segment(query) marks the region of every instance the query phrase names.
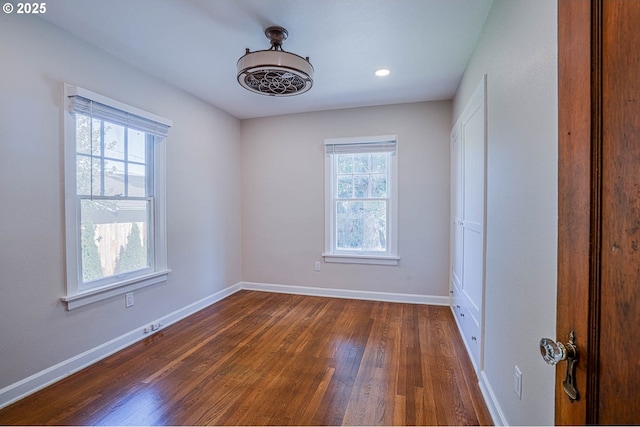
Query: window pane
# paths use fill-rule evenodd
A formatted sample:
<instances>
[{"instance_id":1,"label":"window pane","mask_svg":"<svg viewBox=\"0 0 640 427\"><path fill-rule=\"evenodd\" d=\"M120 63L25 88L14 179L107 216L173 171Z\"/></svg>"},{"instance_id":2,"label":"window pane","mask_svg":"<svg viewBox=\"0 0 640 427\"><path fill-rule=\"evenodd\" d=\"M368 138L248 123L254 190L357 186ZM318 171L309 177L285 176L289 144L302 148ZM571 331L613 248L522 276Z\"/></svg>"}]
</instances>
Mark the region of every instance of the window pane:
<instances>
[{"instance_id":1,"label":"window pane","mask_svg":"<svg viewBox=\"0 0 640 427\"><path fill-rule=\"evenodd\" d=\"M350 154L342 154L337 156L338 174L349 174L353 173L353 156Z\"/></svg>"},{"instance_id":2,"label":"window pane","mask_svg":"<svg viewBox=\"0 0 640 427\"><path fill-rule=\"evenodd\" d=\"M146 134L140 131L132 129L128 129L128 161L140 163L146 163Z\"/></svg>"},{"instance_id":3,"label":"window pane","mask_svg":"<svg viewBox=\"0 0 640 427\"><path fill-rule=\"evenodd\" d=\"M382 251L386 251L386 233L387 201L364 201L337 201L336 206L336 249L343 250Z\"/></svg>"},{"instance_id":4,"label":"window pane","mask_svg":"<svg viewBox=\"0 0 640 427\"><path fill-rule=\"evenodd\" d=\"M338 249L360 249L362 246L362 227L361 218L362 202L358 202L338 201L336 207L336 245Z\"/></svg>"},{"instance_id":5,"label":"window pane","mask_svg":"<svg viewBox=\"0 0 640 427\"><path fill-rule=\"evenodd\" d=\"M96 119L93 120L93 128L91 128L89 116L77 113L75 116L76 122L76 151L79 153L88 154L92 151L94 155L100 155L100 121ZM91 144L90 136L93 131L93 147Z\"/></svg>"},{"instance_id":6,"label":"window pane","mask_svg":"<svg viewBox=\"0 0 640 427\"><path fill-rule=\"evenodd\" d=\"M337 181L337 198L352 198L353 190L353 184L352 175L347 175L345 176L338 176Z\"/></svg>"},{"instance_id":7,"label":"window pane","mask_svg":"<svg viewBox=\"0 0 640 427\"><path fill-rule=\"evenodd\" d=\"M101 188L101 175L100 171L101 163L100 158L81 155L76 155L76 171L77 193L79 195L91 195L93 190L93 195L99 195Z\"/></svg>"},{"instance_id":8,"label":"window pane","mask_svg":"<svg viewBox=\"0 0 640 427\"><path fill-rule=\"evenodd\" d=\"M79 153L90 154L90 117L80 114L76 114L76 151Z\"/></svg>"},{"instance_id":9,"label":"window pane","mask_svg":"<svg viewBox=\"0 0 640 427\"><path fill-rule=\"evenodd\" d=\"M104 160L104 196L125 196L125 163L120 161Z\"/></svg>"},{"instance_id":10,"label":"window pane","mask_svg":"<svg viewBox=\"0 0 640 427\"><path fill-rule=\"evenodd\" d=\"M374 173L387 173L387 160L390 154L388 153L371 153L371 165L372 163L371 172Z\"/></svg>"},{"instance_id":11,"label":"window pane","mask_svg":"<svg viewBox=\"0 0 640 427\"><path fill-rule=\"evenodd\" d=\"M369 191L368 193L369 183L369 175L356 175L353 177L354 193L353 198L364 198L369 197Z\"/></svg>"},{"instance_id":12,"label":"window pane","mask_svg":"<svg viewBox=\"0 0 640 427\"><path fill-rule=\"evenodd\" d=\"M387 197L387 174L370 174L371 186L371 197L376 198L383 198Z\"/></svg>"},{"instance_id":13,"label":"window pane","mask_svg":"<svg viewBox=\"0 0 640 427\"><path fill-rule=\"evenodd\" d=\"M147 196L146 191L146 179L145 172L146 168L145 165L131 164L131 162L128 166L128 196L133 197L143 197Z\"/></svg>"},{"instance_id":14,"label":"window pane","mask_svg":"<svg viewBox=\"0 0 640 427\"><path fill-rule=\"evenodd\" d=\"M370 154L367 153L363 154L353 154L353 173L368 173L370 170L369 159L370 161Z\"/></svg>"},{"instance_id":15,"label":"window pane","mask_svg":"<svg viewBox=\"0 0 640 427\"><path fill-rule=\"evenodd\" d=\"M111 123L104 121L104 156L111 158L124 160L125 146L125 139L124 135L125 127Z\"/></svg>"},{"instance_id":16,"label":"window pane","mask_svg":"<svg viewBox=\"0 0 640 427\"><path fill-rule=\"evenodd\" d=\"M150 266L149 235L150 202L146 200L139 201L115 200L81 200L81 221L82 273L83 282L87 282L108 276L121 274L145 268Z\"/></svg>"}]
</instances>

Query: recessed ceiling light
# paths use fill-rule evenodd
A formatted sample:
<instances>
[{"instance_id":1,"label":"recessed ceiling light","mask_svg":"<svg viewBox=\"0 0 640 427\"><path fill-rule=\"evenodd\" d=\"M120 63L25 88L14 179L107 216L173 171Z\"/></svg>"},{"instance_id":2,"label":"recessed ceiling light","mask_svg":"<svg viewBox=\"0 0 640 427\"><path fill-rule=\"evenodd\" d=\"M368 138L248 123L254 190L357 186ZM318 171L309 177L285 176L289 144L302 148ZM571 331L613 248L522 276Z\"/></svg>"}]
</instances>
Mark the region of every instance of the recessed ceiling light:
<instances>
[{"instance_id":1,"label":"recessed ceiling light","mask_svg":"<svg viewBox=\"0 0 640 427\"><path fill-rule=\"evenodd\" d=\"M390 70L385 68L381 68L374 71L374 74L379 77L382 77L387 76L390 74Z\"/></svg>"}]
</instances>

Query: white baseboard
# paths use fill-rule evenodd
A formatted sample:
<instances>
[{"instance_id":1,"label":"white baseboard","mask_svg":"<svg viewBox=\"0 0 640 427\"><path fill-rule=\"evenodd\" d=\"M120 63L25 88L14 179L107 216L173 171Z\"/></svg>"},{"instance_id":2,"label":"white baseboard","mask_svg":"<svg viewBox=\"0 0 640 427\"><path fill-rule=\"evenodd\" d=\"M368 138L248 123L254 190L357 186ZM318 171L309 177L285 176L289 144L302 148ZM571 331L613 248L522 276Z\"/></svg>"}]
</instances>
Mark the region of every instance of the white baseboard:
<instances>
[{"instance_id":1,"label":"white baseboard","mask_svg":"<svg viewBox=\"0 0 640 427\"><path fill-rule=\"evenodd\" d=\"M392 302L446 306L450 305L450 297L407 294L362 291L311 287L248 282L240 282L242 289L280 293L340 298Z\"/></svg>"},{"instance_id":2,"label":"white baseboard","mask_svg":"<svg viewBox=\"0 0 640 427\"><path fill-rule=\"evenodd\" d=\"M0 408L7 406L90 365L149 336L143 332L144 327L139 327L114 339L50 367L4 388L0 389ZM147 324L162 323L161 329L178 321L240 290L242 286L238 283L160 318Z\"/></svg>"},{"instance_id":3,"label":"white baseboard","mask_svg":"<svg viewBox=\"0 0 640 427\"><path fill-rule=\"evenodd\" d=\"M449 306L450 302L450 297L432 296L334 289L247 282L240 282L153 321L147 324L159 323L166 327L208 306L225 298L241 289L303 295L392 302ZM0 408L7 406L96 362L143 339L150 335L143 332L145 327L141 326L112 340L84 352L32 375L6 387L0 389Z\"/></svg>"},{"instance_id":4,"label":"white baseboard","mask_svg":"<svg viewBox=\"0 0 640 427\"><path fill-rule=\"evenodd\" d=\"M480 373L480 379L479 384L482 395L492 418L494 425L503 426L507 426L509 425L500 406L487 377L484 370Z\"/></svg>"}]
</instances>

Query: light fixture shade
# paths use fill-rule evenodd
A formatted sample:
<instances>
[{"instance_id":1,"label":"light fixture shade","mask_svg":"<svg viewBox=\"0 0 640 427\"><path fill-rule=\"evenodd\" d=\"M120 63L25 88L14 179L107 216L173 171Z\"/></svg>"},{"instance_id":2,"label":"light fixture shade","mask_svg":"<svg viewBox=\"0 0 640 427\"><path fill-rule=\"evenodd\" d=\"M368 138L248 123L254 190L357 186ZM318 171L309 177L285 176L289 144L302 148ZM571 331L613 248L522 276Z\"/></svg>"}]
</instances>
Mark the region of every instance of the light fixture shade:
<instances>
[{"instance_id":1,"label":"light fixture shade","mask_svg":"<svg viewBox=\"0 0 640 427\"><path fill-rule=\"evenodd\" d=\"M308 59L295 54L283 51L281 47L282 40L286 39L288 34L283 27L270 27L265 30L265 35L271 39L272 49L251 52L247 49L246 54L237 61L237 79L241 86L253 92L264 95L280 97L298 95L306 92L313 86L313 74L314 70Z\"/></svg>"}]
</instances>

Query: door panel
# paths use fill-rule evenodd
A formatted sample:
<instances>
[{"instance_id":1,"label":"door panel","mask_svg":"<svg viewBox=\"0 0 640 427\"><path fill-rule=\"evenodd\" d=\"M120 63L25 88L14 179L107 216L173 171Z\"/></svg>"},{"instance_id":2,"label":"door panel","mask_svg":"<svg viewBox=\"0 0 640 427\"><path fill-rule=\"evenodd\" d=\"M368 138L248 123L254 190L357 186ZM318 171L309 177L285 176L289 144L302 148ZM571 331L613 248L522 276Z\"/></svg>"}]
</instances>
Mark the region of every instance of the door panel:
<instances>
[{"instance_id":1,"label":"door panel","mask_svg":"<svg viewBox=\"0 0 640 427\"><path fill-rule=\"evenodd\" d=\"M476 224L480 227L483 223L484 211L484 188L485 184L484 171L485 154L484 127L484 106L479 106L462 125L463 138L464 186L464 223L468 222Z\"/></svg>"},{"instance_id":2,"label":"door panel","mask_svg":"<svg viewBox=\"0 0 640 427\"><path fill-rule=\"evenodd\" d=\"M559 185L557 338L565 342L568 331L575 330L578 358L576 378L580 399L571 403L560 387L567 367L560 363L556 373L556 424L640 424L640 262L640 77L640 0L558 0L559 103Z\"/></svg>"},{"instance_id":3,"label":"door panel","mask_svg":"<svg viewBox=\"0 0 640 427\"><path fill-rule=\"evenodd\" d=\"M469 308L476 320L480 319L483 303L484 281L484 227L485 193L485 126L484 103L477 103L475 109L471 110L462 122L463 144L463 195L464 193L463 212L463 282L462 291L469 301Z\"/></svg>"},{"instance_id":4,"label":"door panel","mask_svg":"<svg viewBox=\"0 0 640 427\"><path fill-rule=\"evenodd\" d=\"M640 235L640 36L640 1L609 0L603 2L602 17L602 113L602 234L600 304L599 377L598 422L606 424L640 424Z\"/></svg>"},{"instance_id":5,"label":"door panel","mask_svg":"<svg viewBox=\"0 0 640 427\"><path fill-rule=\"evenodd\" d=\"M463 173L461 143L459 128L455 127L452 133L451 140L452 153L451 151L451 189L452 227L452 252L451 256L452 268L452 279L455 285L459 290L462 286L463 245L463 232L462 228L463 202Z\"/></svg>"},{"instance_id":6,"label":"door panel","mask_svg":"<svg viewBox=\"0 0 640 427\"><path fill-rule=\"evenodd\" d=\"M464 233L464 265L463 276L464 278L462 292L468 299L471 304L476 318L479 318L482 304L483 290L483 241L482 234L475 230L468 228L465 222Z\"/></svg>"},{"instance_id":7,"label":"door panel","mask_svg":"<svg viewBox=\"0 0 640 427\"><path fill-rule=\"evenodd\" d=\"M591 100L591 2L582 0L558 0L558 119L559 143L558 150L558 269L557 324L556 339L563 340L570 331L575 331L579 357L576 369L576 385L583 398L571 403L565 395L561 385L565 375L563 362L556 368L555 409L556 424L571 424L584 425L587 421L587 386L589 350L589 310L591 274L592 213L591 208L592 169Z\"/></svg>"}]
</instances>

